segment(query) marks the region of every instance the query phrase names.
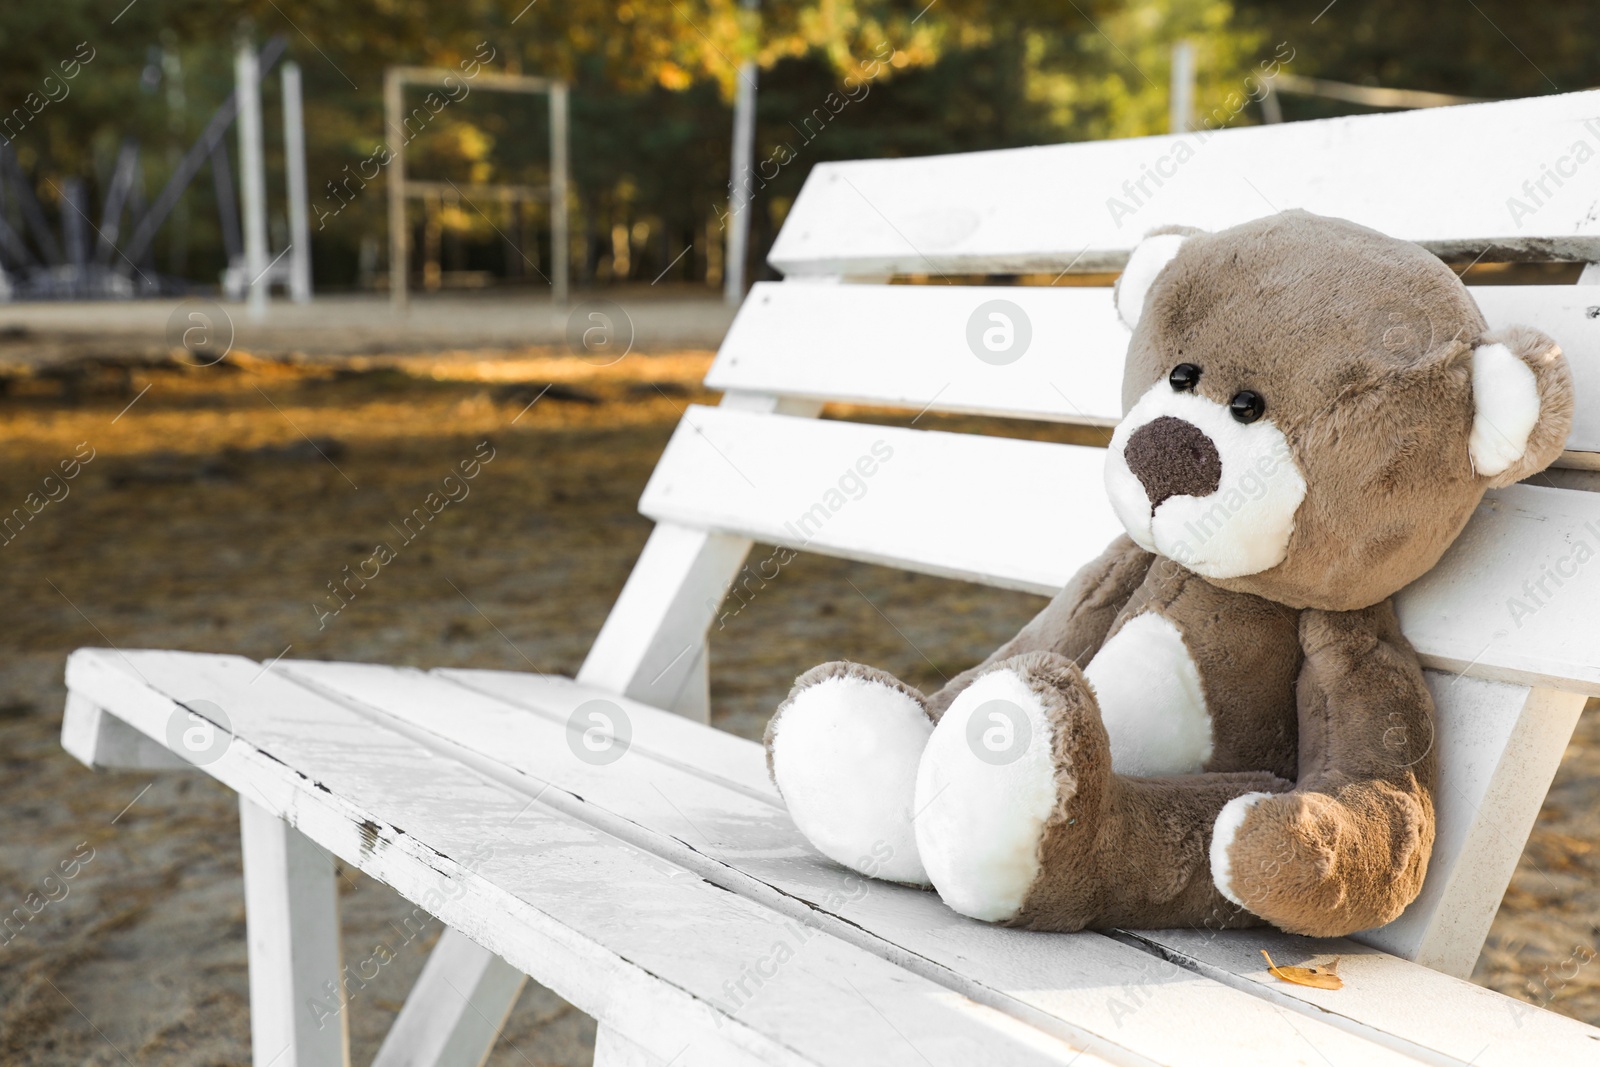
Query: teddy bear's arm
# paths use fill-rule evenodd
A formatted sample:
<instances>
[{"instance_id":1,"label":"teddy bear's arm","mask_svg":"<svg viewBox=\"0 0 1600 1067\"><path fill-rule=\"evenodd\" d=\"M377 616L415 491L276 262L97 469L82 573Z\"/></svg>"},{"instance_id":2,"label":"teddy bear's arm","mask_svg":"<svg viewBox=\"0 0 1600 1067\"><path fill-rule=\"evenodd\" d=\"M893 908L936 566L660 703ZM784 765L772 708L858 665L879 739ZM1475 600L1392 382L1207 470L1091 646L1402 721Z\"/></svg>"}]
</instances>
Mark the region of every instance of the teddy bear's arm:
<instances>
[{"instance_id":1,"label":"teddy bear's arm","mask_svg":"<svg viewBox=\"0 0 1600 1067\"><path fill-rule=\"evenodd\" d=\"M1398 916L1420 891L1434 837L1434 795L1436 764L1433 703L1415 653L1402 634L1390 602L1343 613L1308 610L1301 615L1300 632L1305 660L1298 683L1299 755L1298 781L1292 793L1241 799L1233 820L1225 810L1217 825L1220 846L1227 851L1230 887L1221 887L1251 911L1289 932L1333 937L1379 925Z\"/></svg>"},{"instance_id":2,"label":"teddy bear's arm","mask_svg":"<svg viewBox=\"0 0 1600 1067\"><path fill-rule=\"evenodd\" d=\"M926 700L929 714L936 721L959 694L994 664L1028 652L1047 651L1065 656L1081 666L1088 663L1102 645L1116 617L1143 582L1155 556L1138 547L1127 535L1118 536L1099 557L1082 567L1054 598L1013 638L978 665L958 675Z\"/></svg>"}]
</instances>

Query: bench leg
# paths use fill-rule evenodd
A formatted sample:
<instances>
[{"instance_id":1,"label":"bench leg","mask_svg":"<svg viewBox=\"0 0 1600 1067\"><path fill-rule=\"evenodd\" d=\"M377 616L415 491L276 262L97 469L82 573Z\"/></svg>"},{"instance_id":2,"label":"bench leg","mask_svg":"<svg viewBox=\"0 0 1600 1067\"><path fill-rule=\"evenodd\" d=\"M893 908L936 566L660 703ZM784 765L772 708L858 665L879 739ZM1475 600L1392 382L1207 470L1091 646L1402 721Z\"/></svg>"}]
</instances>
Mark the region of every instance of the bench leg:
<instances>
[{"instance_id":1,"label":"bench leg","mask_svg":"<svg viewBox=\"0 0 1600 1067\"><path fill-rule=\"evenodd\" d=\"M270 812L241 795L240 804L249 963L252 1048L254 1067L349 1067L348 1030L342 985L336 881L333 860L326 851Z\"/></svg>"},{"instance_id":2,"label":"bench leg","mask_svg":"<svg viewBox=\"0 0 1600 1067\"><path fill-rule=\"evenodd\" d=\"M656 525L575 680L707 723L710 715L706 642L709 628L731 586L739 576L752 542L747 539L663 522ZM812 400L734 391L723 395L722 407L810 418L819 415L823 404Z\"/></svg>"},{"instance_id":3,"label":"bench leg","mask_svg":"<svg viewBox=\"0 0 1600 1067\"><path fill-rule=\"evenodd\" d=\"M68 692L64 711L61 744L64 750L92 769L157 770L193 770L193 765L79 694Z\"/></svg>"},{"instance_id":4,"label":"bench leg","mask_svg":"<svg viewBox=\"0 0 1600 1067\"><path fill-rule=\"evenodd\" d=\"M597 1029L594 1057L594 1067L666 1067L665 1062L623 1036L610 1026L601 1024ZM681 1067L676 1063L672 1067Z\"/></svg>"},{"instance_id":5,"label":"bench leg","mask_svg":"<svg viewBox=\"0 0 1600 1067\"><path fill-rule=\"evenodd\" d=\"M701 721L710 721L705 646L707 629L748 552L750 540L660 522L652 532L629 579L575 679Z\"/></svg>"},{"instance_id":6,"label":"bench leg","mask_svg":"<svg viewBox=\"0 0 1600 1067\"><path fill-rule=\"evenodd\" d=\"M373 1067L479 1067L487 1057L527 979L524 974L453 928L447 929L434 949L373 1061Z\"/></svg>"}]
</instances>

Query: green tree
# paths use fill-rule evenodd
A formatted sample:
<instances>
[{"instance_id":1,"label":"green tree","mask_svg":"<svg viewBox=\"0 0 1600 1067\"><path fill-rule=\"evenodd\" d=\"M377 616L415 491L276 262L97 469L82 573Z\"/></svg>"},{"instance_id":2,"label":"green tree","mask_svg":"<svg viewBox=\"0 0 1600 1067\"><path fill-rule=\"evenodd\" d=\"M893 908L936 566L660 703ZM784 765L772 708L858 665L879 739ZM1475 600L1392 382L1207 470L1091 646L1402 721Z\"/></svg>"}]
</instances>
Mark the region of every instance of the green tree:
<instances>
[{"instance_id":1,"label":"green tree","mask_svg":"<svg viewBox=\"0 0 1600 1067\"><path fill-rule=\"evenodd\" d=\"M1410 5L1368 0L1295 0L1238 0L1238 21L1275 41L1288 40L1296 50L1295 73L1360 84L1435 91L1478 98L1503 99L1576 91L1600 84L1600 6L1587 3L1530 4L1516 0L1470 0ZM1361 106L1307 97L1286 97L1286 118L1307 118L1364 111Z\"/></svg>"}]
</instances>

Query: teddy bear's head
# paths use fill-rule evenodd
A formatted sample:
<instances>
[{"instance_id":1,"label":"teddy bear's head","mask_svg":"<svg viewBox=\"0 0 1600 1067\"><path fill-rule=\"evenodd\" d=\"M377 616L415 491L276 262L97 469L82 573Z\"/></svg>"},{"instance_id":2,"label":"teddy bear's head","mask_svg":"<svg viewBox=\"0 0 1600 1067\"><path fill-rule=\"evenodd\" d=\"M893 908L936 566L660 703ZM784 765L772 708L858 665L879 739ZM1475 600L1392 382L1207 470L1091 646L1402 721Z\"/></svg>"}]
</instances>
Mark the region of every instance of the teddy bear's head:
<instances>
[{"instance_id":1,"label":"teddy bear's head","mask_svg":"<svg viewBox=\"0 0 1600 1067\"><path fill-rule=\"evenodd\" d=\"M1422 248L1342 220L1293 211L1214 233L1175 230L1151 234L1134 251L1116 290L1117 309L1132 331L1123 386L1124 413L1109 448L1105 477L1113 507L1134 541L1221 586L1300 608L1351 610L1382 601L1431 568L1461 530L1487 488L1507 485L1540 471L1560 454L1574 409L1570 373L1556 342L1533 328L1514 327L1492 333L1459 277Z\"/></svg>"}]
</instances>

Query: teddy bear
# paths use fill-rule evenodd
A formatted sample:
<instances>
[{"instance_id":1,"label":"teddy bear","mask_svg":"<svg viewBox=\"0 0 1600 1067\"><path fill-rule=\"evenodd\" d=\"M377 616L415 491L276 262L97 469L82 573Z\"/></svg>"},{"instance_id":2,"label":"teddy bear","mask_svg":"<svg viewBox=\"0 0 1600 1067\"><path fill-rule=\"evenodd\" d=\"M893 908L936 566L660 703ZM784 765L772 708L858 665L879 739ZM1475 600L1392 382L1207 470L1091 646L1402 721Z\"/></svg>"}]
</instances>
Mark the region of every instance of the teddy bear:
<instances>
[{"instance_id":1,"label":"teddy bear","mask_svg":"<svg viewBox=\"0 0 1600 1067\"><path fill-rule=\"evenodd\" d=\"M1554 340L1526 326L1491 331L1459 276L1427 250L1348 221L1292 210L1214 233L1176 227L1150 233L1134 248L1113 298L1131 334L1124 370L1123 415L1105 453L1105 489L1124 531L1009 642L929 696L879 669L841 660L806 671L773 716L764 735L770 773L797 828L824 855L865 875L935 890L948 907L974 919L1039 930L1271 926L1310 936L1339 936L1394 920L1421 890L1433 841L1436 780L1432 702L1417 656L1401 631L1390 598L1437 563L1488 490L1538 473L1561 452L1574 412L1570 369Z\"/></svg>"}]
</instances>

